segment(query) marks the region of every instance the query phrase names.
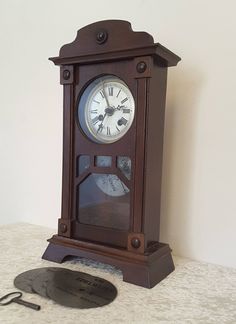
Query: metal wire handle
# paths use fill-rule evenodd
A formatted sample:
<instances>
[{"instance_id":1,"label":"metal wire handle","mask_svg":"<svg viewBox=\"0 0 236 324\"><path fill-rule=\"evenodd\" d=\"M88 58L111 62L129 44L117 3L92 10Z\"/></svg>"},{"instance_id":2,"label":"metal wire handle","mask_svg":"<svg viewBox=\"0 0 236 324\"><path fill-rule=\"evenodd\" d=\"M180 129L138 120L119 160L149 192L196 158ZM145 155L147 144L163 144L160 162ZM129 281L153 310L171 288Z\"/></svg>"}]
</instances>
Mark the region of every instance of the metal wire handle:
<instances>
[{"instance_id":1,"label":"metal wire handle","mask_svg":"<svg viewBox=\"0 0 236 324\"><path fill-rule=\"evenodd\" d=\"M11 292L13 293L9 293L0 298L0 306L4 306L8 305L13 302L14 302L15 297L16 298L20 298L22 297L22 293L20 292ZM12 295L16 295L16 296L12 298L7 302L3 303L2 301L6 299L10 296Z\"/></svg>"}]
</instances>

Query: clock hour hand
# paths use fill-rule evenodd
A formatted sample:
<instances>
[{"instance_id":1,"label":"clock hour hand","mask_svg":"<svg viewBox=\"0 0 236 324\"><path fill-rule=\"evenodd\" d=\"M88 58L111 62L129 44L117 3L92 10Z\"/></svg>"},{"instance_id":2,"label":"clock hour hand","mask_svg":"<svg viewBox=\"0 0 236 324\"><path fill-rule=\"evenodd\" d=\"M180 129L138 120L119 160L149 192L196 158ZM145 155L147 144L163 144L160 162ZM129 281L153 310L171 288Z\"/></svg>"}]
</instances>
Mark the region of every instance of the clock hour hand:
<instances>
[{"instance_id":1,"label":"clock hour hand","mask_svg":"<svg viewBox=\"0 0 236 324\"><path fill-rule=\"evenodd\" d=\"M100 129L102 132L103 126L104 128L103 123L102 123L98 125L97 133L99 133Z\"/></svg>"},{"instance_id":2,"label":"clock hour hand","mask_svg":"<svg viewBox=\"0 0 236 324\"><path fill-rule=\"evenodd\" d=\"M104 128L103 122L107 114L107 112L104 112L106 113L102 116L101 114L102 118L101 119L100 118L101 122L98 126L97 133L101 130L102 132L103 126Z\"/></svg>"}]
</instances>

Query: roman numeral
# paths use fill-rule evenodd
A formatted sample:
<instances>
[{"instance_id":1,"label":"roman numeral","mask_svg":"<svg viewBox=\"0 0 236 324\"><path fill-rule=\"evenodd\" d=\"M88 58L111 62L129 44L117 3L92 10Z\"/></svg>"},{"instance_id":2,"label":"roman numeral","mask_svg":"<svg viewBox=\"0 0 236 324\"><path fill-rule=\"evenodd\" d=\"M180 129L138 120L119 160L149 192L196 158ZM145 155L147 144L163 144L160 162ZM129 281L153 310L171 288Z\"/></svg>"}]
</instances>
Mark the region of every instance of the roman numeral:
<instances>
[{"instance_id":1,"label":"roman numeral","mask_svg":"<svg viewBox=\"0 0 236 324\"><path fill-rule=\"evenodd\" d=\"M116 96L118 98L119 95L121 91L121 88Z\"/></svg>"},{"instance_id":2,"label":"roman numeral","mask_svg":"<svg viewBox=\"0 0 236 324\"><path fill-rule=\"evenodd\" d=\"M120 132L120 130L116 125L116 129Z\"/></svg>"},{"instance_id":3,"label":"roman numeral","mask_svg":"<svg viewBox=\"0 0 236 324\"><path fill-rule=\"evenodd\" d=\"M123 111L123 113L130 113L130 109L128 109L124 108Z\"/></svg>"},{"instance_id":4,"label":"roman numeral","mask_svg":"<svg viewBox=\"0 0 236 324\"><path fill-rule=\"evenodd\" d=\"M93 124L96 125L99 121L99 116L95 116L92 120Z\"/></svg>"},{"instance_id":5,"label":"roman numeral","mask_svg":"<svg viewBox=\"0 0 236 324\"><path fill-rule=\"evenodd\" d=\"M111 135L110 129L111 128L107 126L107 135Z\"/></svg>"},{"instance_id":6,"label":"roman numeral","mask_svg":"<svg viewBox=\"0 0 236 324\"><path fill-rule=\"evenodd\" d=\"M94 99L93 98L93 102L98 103L96 104L100 104L100 102Z\"/></svg>"},{"instance_id":7,"label":"roman numeral","mask_svg":"<svg viewBox=\"0 0 236 324\"><path fill-rule=\"evenodd\" d=\"M109 96L113 96L113 87L109 87L108 90Z\"/></svg>"},{"instance_id":8,"label":"roman numeral","mask_svg":"<svg viewBox=\"0 0 236 324\"><path fill-rule=\"evenodd\" d=\"M98 112L97 108L96 110L91 110L90 113L93 114L97 114Z\"/></svg>"},{"instance_id":9,"label":"roman numeral","mask_svg":"<svg viewBox=\"0 0 236 324\"><path fill-rule=\"evenodd\" d=\"M121 104L123 104L129 99L127 97L125 98L121 101Z\"/></svg>"},{"instance_id":10,"label":"roman numeral","mask_svg":"<svg viewBox=\"0 0 236 324\"><path fill-rule=\"evenodd\" d=\"M100 94L102 98L105 98L105 95L103 90L99 92L101 93Z\"/></svg>"}]
</instances>

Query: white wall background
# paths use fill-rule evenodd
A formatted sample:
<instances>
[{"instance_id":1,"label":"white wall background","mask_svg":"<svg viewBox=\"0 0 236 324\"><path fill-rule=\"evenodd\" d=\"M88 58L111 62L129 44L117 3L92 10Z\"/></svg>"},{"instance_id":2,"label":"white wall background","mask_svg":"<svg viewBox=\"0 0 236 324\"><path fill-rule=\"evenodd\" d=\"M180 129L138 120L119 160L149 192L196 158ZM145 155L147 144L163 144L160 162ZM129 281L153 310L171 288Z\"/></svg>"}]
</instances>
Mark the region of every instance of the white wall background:
<instances>
[{"instance_id":1,"label":"white wall background","mask_svg":"<svg viewBox=\"0 0 236 324\"><path fill-rule=\"evenodd\" d=\"M131 21L134 30L148 31L156 40L181 56L182 60L178 66L169 70L165 138L161 237L164 242L169 242L176 254L220 264L236 267L236 95L236 38L236 2L232 0L222 1L211 0L205 1L181 0L177 1L165 0L122 0L118 2L107 0L94 1L24 0L0 0L0 7L0 205L0 223L23 221L55 227L60 213L61 183L62 127L62 88L59 84L59 69L46 59L51 56L57 56L60 46L73 40L78 29L90 23L105 19L122 19Z\"/></svg>"}]
</instances>

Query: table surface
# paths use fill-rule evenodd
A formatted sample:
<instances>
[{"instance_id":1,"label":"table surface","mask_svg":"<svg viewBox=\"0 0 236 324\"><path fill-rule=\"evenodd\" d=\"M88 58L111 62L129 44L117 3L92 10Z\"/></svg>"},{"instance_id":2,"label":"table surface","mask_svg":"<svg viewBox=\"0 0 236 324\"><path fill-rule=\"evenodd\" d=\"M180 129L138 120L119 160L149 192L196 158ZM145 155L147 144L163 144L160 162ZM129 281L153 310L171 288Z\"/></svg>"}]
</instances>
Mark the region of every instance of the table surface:
<instances>
[{"instance_id":1,"label":"table surface","mask_svg":"<svg viewBox=\"0 0 236 324\"><path fill-rule=\"evenodd\" d=\"M1 248L0 261L0 286L2 295L15 290L13 283L14 278L22 272L39 267L56 266L80 271L104 278L112 282L118 288L118 296L113 303L104 307L93 309L83 310L64 307L57 304L50 300L34 294L23 293L23 299L41 305L41 310L37 312L20 305L14 304L0 308L0 324L7 324L23 323L28 324L54 324L58 321L63 324L88 323L172 323L215 323L225 323L236 324L236 269L229 268L195 261L174 256L176 270L151 290L122 282L122 272L113 267L81 258L77 258L59 265L48 261L42 260L41 257L47 245L47 239L54 234L54 230L43 227L29 224L20 223L18 224L0 226L0 244Z\"/></svg>"}]
</instances>

